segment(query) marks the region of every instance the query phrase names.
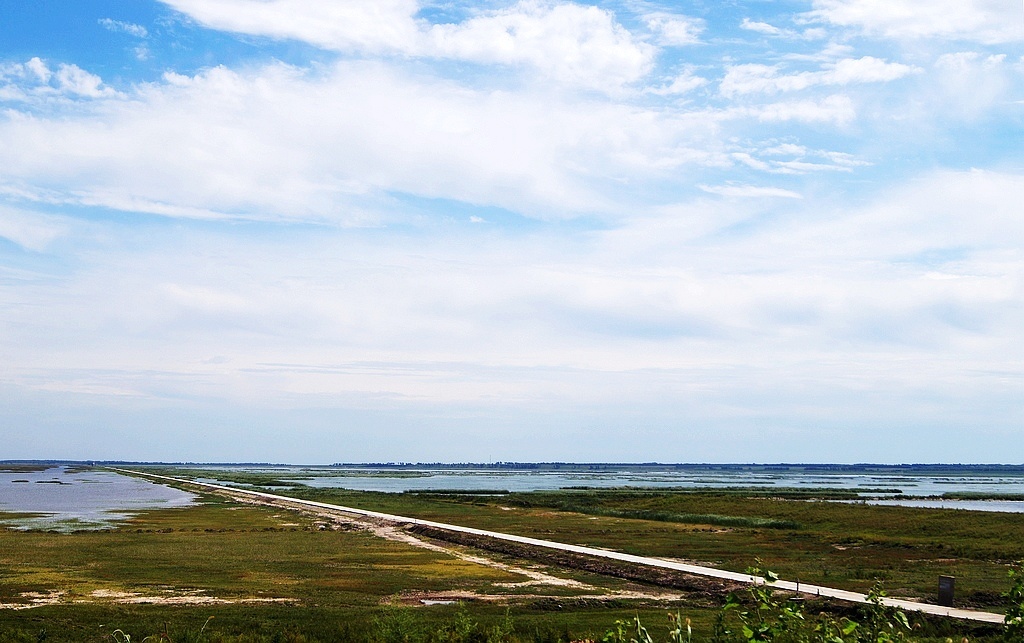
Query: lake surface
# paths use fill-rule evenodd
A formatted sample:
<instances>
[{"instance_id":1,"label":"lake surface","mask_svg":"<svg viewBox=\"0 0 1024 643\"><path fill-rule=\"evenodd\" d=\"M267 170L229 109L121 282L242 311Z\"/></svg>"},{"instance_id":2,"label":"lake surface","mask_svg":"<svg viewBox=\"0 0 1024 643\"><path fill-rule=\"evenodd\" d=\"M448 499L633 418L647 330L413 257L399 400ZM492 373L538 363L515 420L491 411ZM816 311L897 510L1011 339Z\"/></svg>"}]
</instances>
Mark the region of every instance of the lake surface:
<instances>
[{"instance_id":1,"label":"lake surface","mask_svg":"<svg viewBox=\"0 0 1024 643\"><path fill-rule=\"evenodd\" d=\"M55 529L61 531L107 528L141 510L189 506L198 496L159 484L102 470L80 470L63 466L55 466L41 471L19 472L0 471L0 511L36 514L27 518L0 518L0 524L23 529Z\"/></svg>"},{"instance_id":2,"label":"lake surface","mask_svg":"<svg viewBox=\"0 0 1024 643\"><path fill-rule=\"evenodd\" d=\"M988 500L951 500L932 498L891 499L896 490L907 496L939 496L946 492L1024 493L1024 475L913 475L901 474L687 470L644 467L633 470L620 468L609 471L521 471L504 469L390 469L350 467L327 468L321 467L205 466L205 470L269 472L276 477L314 487L334 487L368 491L395 492L432 490L507 491L540 491L579 487L606 488L619 487L692 489L742 487L785 488L827 488L859 491L870 504L1024 513L1024 501ZM188 506L197 496L163 485L107 471L54 466L40 472L0 472L0 511L34 513L36 517L0 519L0 523L22 528L70 530L106 528L140 510Z\"/></svg>"},{"instance_id":3,"label":"lake surface","mask_svg":"<svg viewBox=\"0 0 1024 643\"><path fill-rule=\"evenodd\" d=\"M657 470L646 468L637 471L619 470L601 472L579 471L522 471L478 469L377 469L342 468L334 475L331 470L299 467L264 468L256 467L243 468L225 467L224 469L269 472L279 477L313 487L342 488L364 491L397 492L434 490L501 491L543 491L577 487L608 488L619 487L696 489L701 488L755 487L772 488L822 488L859 491L867 498L899 494L911 496L937 496L953 492L978 492L998 494L1024 494L1024 475L946 475L845 473L684 470L673 469ZM1008 507L1020 507L1024 504L1009 502Z\"/></svg>"}]
</instances>

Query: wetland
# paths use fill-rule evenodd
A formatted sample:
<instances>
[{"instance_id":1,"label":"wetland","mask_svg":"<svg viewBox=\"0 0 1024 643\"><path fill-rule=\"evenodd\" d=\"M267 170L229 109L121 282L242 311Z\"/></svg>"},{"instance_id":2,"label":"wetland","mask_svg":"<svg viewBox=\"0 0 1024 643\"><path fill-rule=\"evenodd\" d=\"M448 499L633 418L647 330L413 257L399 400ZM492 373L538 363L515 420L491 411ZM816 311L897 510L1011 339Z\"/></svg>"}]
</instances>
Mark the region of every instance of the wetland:
<instances>
[{"instance_id":1,"label":"wetland","mask_svg":"<svg viewBox=\"0 0 1024 643\"><path fill-rule=\"evenodd\" d=\"M157 505L104 506L102 526L71 512L87 529L54 529L52 523L25 524L40 507L16 505L4 491L6 527L0 531L0 640L37 640L42 631L55 640L100 640L117 628L139 640L170 626L173 641L191 638L206 624L202 640L399 640L386 635L396 624L424 635L471 622L483 638L511 622L517 640L598 640L615 621L641 615L648 623L664 623L666 611L680 610L699 632L710 632L724 596L561 566L517 552L485 551L400 530L387 535L376 527L244 502L192 489L178 489L104 471L67 468L59 475L51 469L3 472L12 479L74 479L82 489L113 489L116 482L86 483L90 476L111 476L159 490ZM742 572L757 560L785 578L865 592L880 580L890 595L934 602L938 575L956 576L957 606L1000 611L1012 562L1024 558L1024 514L868 505L864 499L894 495L901 482L884 475L836 484L777 485L663 486L640 487L634 474L631 486L603 486L569 475L557 488L514 490L509 478L487 474L467 488L471 472L458 473L460 485L440 485L437 476L382 467L339 476L331 470L159 466L148 471L222 481L248 488L275 488L279 494L491 530L691 562ZM972 640L998 640L992 627L917 618L921 640L944 640L947 633L969 633ZM305 482L350 478L406 481L428 479L431 486L399 491L363 490ZM935 485L979 502L978 493L1014 494L1013 485L986 473L986 492L976 484ZM13 483L7 489L71 487L75 484ZM171 491L188 502L168 500Z\"/></svg>"}]
</instances>

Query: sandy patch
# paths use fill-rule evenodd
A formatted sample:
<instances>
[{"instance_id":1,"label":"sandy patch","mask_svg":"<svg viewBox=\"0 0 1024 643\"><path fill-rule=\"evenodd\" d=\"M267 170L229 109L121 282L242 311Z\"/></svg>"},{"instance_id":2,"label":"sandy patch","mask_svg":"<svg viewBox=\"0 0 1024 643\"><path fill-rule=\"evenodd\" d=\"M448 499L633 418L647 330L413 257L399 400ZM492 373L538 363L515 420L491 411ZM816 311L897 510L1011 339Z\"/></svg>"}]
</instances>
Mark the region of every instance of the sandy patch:
<instances>
[{"instance_id":1,"label":"sandy patch","mask_svg":"<svg viewBox=\"0 0 1024 643\"><path fill-rule=\"evenodd\" d=\"M146 595L139 592L130 592L98 589L90 593L90 598L122 604L194 605L231 604L278 603L296 602L294 598L271 598L257 597L228 599L219 597L202 595L199 591L158 596ZM75 602L95 602L86 599Z\"/></svg>"},{"instance_id":2,"label":"sandy patch","mask_svg":"<svg viewBox=\"0 0 1024 643\"><path fill-rule=\"evenodd\" d=\"M26 601L15 603L0 603L0 609L8 609L17 610L24 609L46 605L61 603L65 592L55 590L47 593L33 592L25 592L18 595Z\"/></svg>"},{"instance_id":3,"label":"sandy patch","mask_svg":"<svg viewBox=\"0 0 1024 643\"><path fill-rule=\"evenodd\" d=\"M204 595L200 591L182 592L176 593L170 590L165 595L146 595L139 592L133 592L104 589L90 591L89 596L70 599L65 591L52 591L47 593L33 592L26 592L19 595L24 601L15 603L0 603L0 609L18 610L63 603L93 603L106 602L122 604L198 605L276 603L284 603L297 602L292 598L262 597L232 598L230 599Z\"/></svg>"},{"instance_id":4,"label":"sandy patch","mask_svg":"<svg viewBox=\"0 0 1024 643\"><path fill-rule=\"evenodd\" d=\"M536 600L547 598L555 598L567 601L592 600L600 601L617 600L640 600L661 602L682 600L685 596L680 593L662 592L620 591L608 593L553 597L535 594L486 594L455 590L430 592L411 590L382 600L382 604L395 604L419 606L441 605L462 602L474 602L507 603Z\"/></svg>"}]
</instances>

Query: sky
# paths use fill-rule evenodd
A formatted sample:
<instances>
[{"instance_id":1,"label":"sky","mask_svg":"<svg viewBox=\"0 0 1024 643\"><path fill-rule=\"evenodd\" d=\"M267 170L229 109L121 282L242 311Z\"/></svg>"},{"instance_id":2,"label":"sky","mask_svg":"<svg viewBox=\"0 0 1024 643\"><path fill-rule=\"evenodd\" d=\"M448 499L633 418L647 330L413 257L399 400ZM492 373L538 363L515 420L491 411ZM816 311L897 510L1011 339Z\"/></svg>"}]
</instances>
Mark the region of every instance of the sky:
<instances>
[{"instance_id":1,"label":"sky","mask_svg":"<svg viewBox=\"0 0 1024 643\"><path fill-rule=\"evenodd\" d=\"M0 458L323 463L408 461L827 462L1024 462L1024 8L1018 0L765 0L748 2L309 0L0 0Z\"/></svg>"}]
</instances>

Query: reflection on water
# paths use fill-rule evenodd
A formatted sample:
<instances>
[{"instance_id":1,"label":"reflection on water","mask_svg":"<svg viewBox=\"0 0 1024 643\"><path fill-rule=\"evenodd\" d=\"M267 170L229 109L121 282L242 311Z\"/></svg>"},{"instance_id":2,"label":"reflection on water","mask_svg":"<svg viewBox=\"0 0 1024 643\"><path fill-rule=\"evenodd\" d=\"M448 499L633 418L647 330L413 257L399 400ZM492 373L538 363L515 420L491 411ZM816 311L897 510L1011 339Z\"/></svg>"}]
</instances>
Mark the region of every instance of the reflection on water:
<instances>
[{"instance_id":1,"label":"reflection on water","mask_svg":"<svg viewBox=\"0 0 1024 643\"><path fill-rule=\"evenodd\" d=\"M79 469L55 466L41 471L0 472L0 511L33 514L29 517L0 517L0 524L23 529L48 529L67 530L109 528L114 522L128 518L133 512L149 509L187 506L193 502L195 495L162 485L108 471Z\"/></svg>"}]
</instances>

